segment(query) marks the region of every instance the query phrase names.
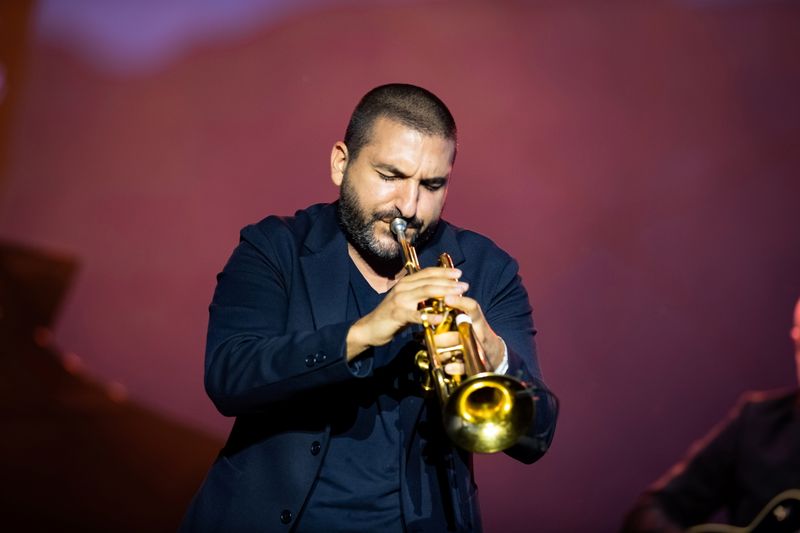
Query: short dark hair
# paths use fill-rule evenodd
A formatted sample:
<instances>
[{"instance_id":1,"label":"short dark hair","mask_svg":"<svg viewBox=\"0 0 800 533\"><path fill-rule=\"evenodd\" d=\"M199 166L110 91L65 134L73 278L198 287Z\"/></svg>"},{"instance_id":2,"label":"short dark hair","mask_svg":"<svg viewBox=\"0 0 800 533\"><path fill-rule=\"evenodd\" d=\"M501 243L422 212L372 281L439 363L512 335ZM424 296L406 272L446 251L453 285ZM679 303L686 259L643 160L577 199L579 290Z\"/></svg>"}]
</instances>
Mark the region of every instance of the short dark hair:
<instances>
[{"instance_id":1,"label":"short dark hair","mask_svg":"<svg viewBox=\"0 0 800 533\"><path fill-rule=\"evenodd\" d=\"M438 136L457 142L457 130L454 118L446 106L439 98L429 91L420 87L408 84L393 83L376 87L364 95L354 110L347 127L344 140L350 159L355 159L362 148L370 142L372 126L377 118L382 117L397 121L411 128L427 135Z\"/></svg>"}]
</instances>

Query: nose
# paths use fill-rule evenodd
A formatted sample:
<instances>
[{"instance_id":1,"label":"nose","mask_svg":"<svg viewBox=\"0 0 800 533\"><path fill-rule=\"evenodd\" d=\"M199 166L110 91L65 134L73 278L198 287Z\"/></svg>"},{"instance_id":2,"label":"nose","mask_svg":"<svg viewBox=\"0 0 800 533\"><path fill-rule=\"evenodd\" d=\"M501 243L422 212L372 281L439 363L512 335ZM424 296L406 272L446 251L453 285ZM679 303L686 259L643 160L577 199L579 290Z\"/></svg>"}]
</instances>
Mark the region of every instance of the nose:
<instances>
[{"instance_id":1,"label":"nose","mask_svg":"<svg viewBox=\"0 0 800 533\"><path fill-rule=\"evenodd\" d=\"M395 204L400 213L403 218L410 219L416 215L417 206L419 197L419 189L416 181L412 179L404 179L398 187Z\"/></svg>"}]
</instances>

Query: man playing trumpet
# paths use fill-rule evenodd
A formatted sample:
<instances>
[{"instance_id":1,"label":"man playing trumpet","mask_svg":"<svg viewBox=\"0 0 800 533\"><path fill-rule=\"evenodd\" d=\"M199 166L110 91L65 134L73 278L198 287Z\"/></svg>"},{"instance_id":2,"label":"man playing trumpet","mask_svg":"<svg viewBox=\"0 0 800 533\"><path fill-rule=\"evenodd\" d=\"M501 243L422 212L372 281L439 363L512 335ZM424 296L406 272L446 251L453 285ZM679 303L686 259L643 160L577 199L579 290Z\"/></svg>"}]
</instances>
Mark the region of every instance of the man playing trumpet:
<instances>
[{"instance_id":1,"label":"man playing trumpet","mask_svg":"<svg viewBox=\"0 0 800 533\"><path fill-rule=\"evenodd\" d=\"M333 144L330 175L340 190L339 202L298 211L293 217L269 217L242 230L240 243L221 273L210 309L204 381L209 395L222 414L237 417L231 435L186 515L184 531L479 531L481 526L470 452L457 447L444 434L441 407L422 389L414 355L420 350L417 334L423 321L437 324L444 316L420 312L420 302L436 299L469 318L476 345L490 372L512 376L533 389L536 417L506 453L528 464L539 459L551 442L556 416L555 402L542 384L535 348L531 308L514 260L485 237L455 227L440 219L456 153L456 125L447 107L432 93L412 85L390 84L367 92L353 112L343 141ZM398 217L405 222L405 236L419 252L419 264L432 266L443 251L452 255L453 267L428 267L407 273L403 253L390 224ZM465 372L464 361L434 354L450 375ZM455 332L436 334L436 344L445 349L460 342Z\"/></svg>"}]
</instances>

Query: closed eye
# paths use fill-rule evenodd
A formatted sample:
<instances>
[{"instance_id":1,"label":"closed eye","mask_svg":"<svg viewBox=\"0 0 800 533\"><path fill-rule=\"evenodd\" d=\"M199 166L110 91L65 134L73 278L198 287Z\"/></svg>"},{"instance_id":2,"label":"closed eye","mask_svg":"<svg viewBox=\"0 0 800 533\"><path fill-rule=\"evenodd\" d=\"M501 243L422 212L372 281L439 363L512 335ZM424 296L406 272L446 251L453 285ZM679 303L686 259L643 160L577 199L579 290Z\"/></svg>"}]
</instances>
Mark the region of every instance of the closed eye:
<instances>
[{"instance_id":1,"label":"closed eye","mask_svg":"<svg viewBox=\"0 0 800 533\"><path fill-rule=\"evenodd\" d=\"M387 181L391 181L399 179L401 179L401 177L393 175L389 175L381 173L376 171L382 180Z\"/></svg>"},{"instance_id":2,"label":"closed eye","mask_svg":"<svg viewBox=\"0 0 800 533\"><path fill-rule=\"evenodd\" d=\"M442 188L446 185L446 179L433 179L431 180L425 180L421 183L426 189L433 192L438 190Z\"/></svg>"}]
</instances>

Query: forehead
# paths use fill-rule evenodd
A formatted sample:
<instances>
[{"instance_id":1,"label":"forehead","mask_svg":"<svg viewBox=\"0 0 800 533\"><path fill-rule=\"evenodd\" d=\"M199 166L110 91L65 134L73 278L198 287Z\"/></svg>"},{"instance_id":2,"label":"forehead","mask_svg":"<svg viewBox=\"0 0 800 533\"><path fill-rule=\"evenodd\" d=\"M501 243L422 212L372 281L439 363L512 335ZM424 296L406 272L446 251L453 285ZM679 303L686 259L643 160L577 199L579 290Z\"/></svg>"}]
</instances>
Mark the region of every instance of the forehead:
<instances>
[{"instance_id":1,"label":"forehead","mask_svg":"<svg viewBox=\"0 0 800 533\"><path fill-rule=\"evenodd\" d=\"M378 158L383 162L391 162L392 164L411 163L419 164L426 161L435 165L449 167L452 163L455 152L455 141L439 135L429 135L395 120L385 117L377 117L371 127L369 140L362 149L362 153L366 153L371 159Z\"/></svg>"}]
</instances>

